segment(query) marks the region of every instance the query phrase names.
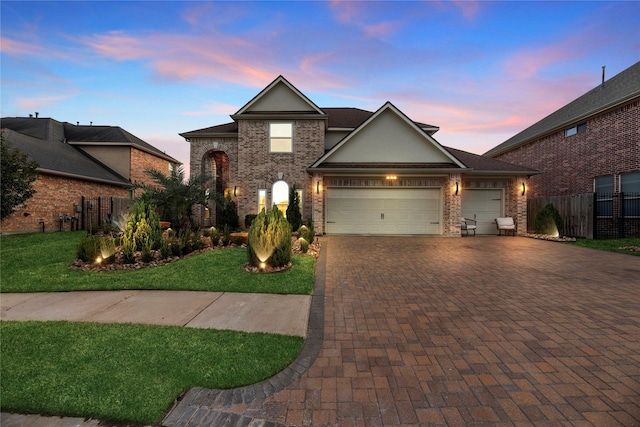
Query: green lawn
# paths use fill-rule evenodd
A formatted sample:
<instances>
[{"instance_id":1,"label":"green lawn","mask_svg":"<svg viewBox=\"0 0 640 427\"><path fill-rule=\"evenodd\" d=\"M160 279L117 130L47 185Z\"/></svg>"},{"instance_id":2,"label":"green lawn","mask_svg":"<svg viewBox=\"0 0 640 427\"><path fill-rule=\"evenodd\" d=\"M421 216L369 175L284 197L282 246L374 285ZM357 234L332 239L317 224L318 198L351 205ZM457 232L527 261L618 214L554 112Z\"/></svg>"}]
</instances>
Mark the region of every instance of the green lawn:
<instances>
[{"instance_id":1,"label":"green lawn","mask_svg":"<svg viewBox=\"0 0 640 427\"><path fill-rule=\"evenodd\" d=\"M157 424L178 396L190 387L227 388L256 383L275 374L291 363L302 349L304 339L297 337L173 327L60 322L0 322L0 341L2 352L0 395L3 411L69 416L90 417L98 419L146 424Z\"/></svg>"},{"instance_id":2,"label":"green lawn","mask_svg":"<svg viewBox=\"0 0 640 427\"><path fill-rule=\"evenodd\" d=\"M156 424L182 392L194 386L213 388L231 388L254 383L274 375L293 361L301 350L305 340L299 337L161 326L59 322L2 322L0 324L1 375L0 396L3 411L84 417L143 424ZM169 264L132 271L84 272L68 268L75 258L77 244L85 232L58 233L4 236L0 237L0 291L7 292L137 289L190 290L300 294L310 294L313 290L315 259L309 256L292 256L293 267L285 272L269 274L248 274L242 267L247 260L246 249L228 248L204 252Z\"/></svg>"},{"instance_id":3,"label":"green lawn","mask_svg":"<svg viewBox=\"0 0 640 427\"><path fill-rule=\"evenodd\" d=\"M573 245L614 252L637 256L640 256L640 251L632 251L619 248L635 246L640 248L640 238L628 238L626 239L605 239L601 240L579 239L575 242L571 243L566 243Z\"/></svg>"},{"instance_id":4,"label":"green lawn","mask_svg":"<svg viewBox=\"0 0 640 427\"><path fill-rule=\"evenodd\" d=\"M54 291L135 289L187 290L295 294L310 294L313 290L315 259L309 256L296 255L292 257L293 268L285 272L269 274L253 274L245 272L242 267L247 261L246 249L236 248L218 249L187 257L181 260L160 266L133 271L79 271L68 268L75 260L77 244L85 232L64 232L58 233L2 236L0 240L0 259L1 265L0 292L31 292Z\"/></svg>"}]
</instances>

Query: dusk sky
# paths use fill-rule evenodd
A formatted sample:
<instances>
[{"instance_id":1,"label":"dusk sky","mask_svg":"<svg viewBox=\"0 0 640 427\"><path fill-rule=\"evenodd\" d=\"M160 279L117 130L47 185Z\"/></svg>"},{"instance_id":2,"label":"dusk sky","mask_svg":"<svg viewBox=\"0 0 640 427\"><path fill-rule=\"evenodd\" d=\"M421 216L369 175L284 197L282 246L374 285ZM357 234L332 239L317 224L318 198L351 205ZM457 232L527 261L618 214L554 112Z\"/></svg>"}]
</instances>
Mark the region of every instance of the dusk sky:
<instances>
[{"instance_id":1,"label":"dusk sky","mask_svg":"<svg viewBox=\"0 0 640 427\"><path fill-rule=\"evenodd\" d=\"M375 111L389 100L412 119L441 127L434 137L443 145L481 154L600 84L603 64L608 79L640 60L640 2L506 2L473 1L349 2L326 2L24 1L1 1L1 117L38 115L72 123L120 126L181 161L189 168L189 144L177 134L231 121L230 116L281 74L320 107L354 107Z\"/></svg>"}]
</instances>

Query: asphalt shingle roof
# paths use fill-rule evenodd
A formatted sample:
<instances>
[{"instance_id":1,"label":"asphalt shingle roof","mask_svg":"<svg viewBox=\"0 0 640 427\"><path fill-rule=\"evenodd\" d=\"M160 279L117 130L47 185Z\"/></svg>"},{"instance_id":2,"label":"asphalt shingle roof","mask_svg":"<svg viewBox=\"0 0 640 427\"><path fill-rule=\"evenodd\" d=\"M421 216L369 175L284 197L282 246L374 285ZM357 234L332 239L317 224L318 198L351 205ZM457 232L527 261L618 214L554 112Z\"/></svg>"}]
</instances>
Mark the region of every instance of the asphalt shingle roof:
<instances>
[{"instance_id":1,"label":"asphalt shingle roof","mask_svg":"<svg viewBox=\"0 0 640 427\"><path fill-rule=\"evenodd\" d=\"M130 184L127 180L118 174L112 171L74 147L61 141L49 141L18 132L4 127L5 137L12 147L26 154L38 163L40 169L55 174L64 174L92 180L97 180L123 186Z\"/></svg>"},{"instance_id":2,"label":"asphalt shingle roof","mask_svg":"<svg viewBox=\"0 0 640 427\"><path fill-rule=\"evenodd\" d=\"M342 129L354 129L360 125L372 116L374 112L369 111L356 108L346 108L348 107L336 108L322 108L328 117L328 127ZM237 122L232 122L191 131L185 132L179 135L186 137L208 136L214 134L237 134L238 130L238 126ZM421 128L432 128L436 129L438 127L418 122L414 122ZM246 113L248 116L252 113ZM271 113L276 114L277 112Z\"/></svg>"},{"instance_id":3,"label":"asphalt shingle roof","mask_svg":"<svg viewBox=\"0 0 640 427\"><path fill-rule=\"evenodd\" d=\"M621 103L640 96L640 61L605 82L604 85L599 85L580 97L485 153L486 156L494 156L525 143L561 129Z\"/></svg>"}]
</instances>

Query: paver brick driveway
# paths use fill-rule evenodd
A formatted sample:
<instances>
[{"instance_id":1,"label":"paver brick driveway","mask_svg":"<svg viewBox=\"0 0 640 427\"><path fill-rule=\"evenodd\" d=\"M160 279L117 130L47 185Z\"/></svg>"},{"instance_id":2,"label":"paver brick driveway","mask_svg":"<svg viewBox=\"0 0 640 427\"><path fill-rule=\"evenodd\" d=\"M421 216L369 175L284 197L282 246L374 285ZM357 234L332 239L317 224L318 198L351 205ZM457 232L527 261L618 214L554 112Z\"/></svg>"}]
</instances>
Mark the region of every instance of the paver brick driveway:
<instances>
[{"instance_id":1,"label":"paver brick driveway","mask_svg":"<svg viewBox=\"0 0 640 427\"><path fill-rule=\"evenodd\" d=\"M252 402L219 409L290 425L391 425L564 425L625 426L640 425L640 258L518 237L418 238L331 236L324 241L326 260L324 339L319 355L307 372L283 390Z\"/></svg>"}]
</instances>

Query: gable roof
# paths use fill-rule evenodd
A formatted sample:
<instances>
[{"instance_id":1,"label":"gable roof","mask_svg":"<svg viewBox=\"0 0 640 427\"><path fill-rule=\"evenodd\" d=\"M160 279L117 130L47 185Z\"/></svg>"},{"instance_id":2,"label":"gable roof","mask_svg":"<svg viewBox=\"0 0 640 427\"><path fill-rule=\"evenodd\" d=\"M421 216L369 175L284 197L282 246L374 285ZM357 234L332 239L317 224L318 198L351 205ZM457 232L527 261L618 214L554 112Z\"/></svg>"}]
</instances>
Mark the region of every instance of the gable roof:
<instances>
[{"instance_id":1,"label":"gable roof","mask_svg":"<svg viewBox=\"0 0 640 427\"><path fill-rule=\"evenodd\" d=\"M162 151L118 126L97 126L75 125L65 122L64 124L64 132L67 143L73 145L98 145L121 146L131 146L143 151L164 159L172 163L180 164L180 162Z\"/></svg>"},{"instance_id":2,"label":"gable roof","mask_svg":"<svg viewBox=\"0 0 640 427\"><path fill-rule=\"evenodd\" d=\"M131 146L173 163L181 163L122 128L114 126L81 126L60 122L50 118L14 117L0 118L0 126L13 147L23 152L38 163L42 172L105 183L120 185L130 185L128 180L107 166L84 151L80 147L89 145L110 146Z\"/></svg>"},{"instance_id":3,"label":"gable roof","mask_svg":"<svg viewBox=\"0 0 640 427\"><path fill-rule=\"evenodd\" d=\"M314 170L329 168L347 168L352 169L378 167L387 167L391 165L416 168L466 168L463 164L446 150L434 139L390 102L386 102L382 107L363 122L353 131L339 142L312 165L309 169ZM391 140L377 141L378 147L368 151L368 157L356 156L349 152L349 144L367 144L372 145L376 143L372 137L359 140L359 136L375 126L378 121L393 119L416 138L412 141L403 138L401 142L413 144L422 142L423 146L417 146L418 150L410 154L420 153L419 156L425 156L422 163L408 160L421 160L404 158L407 154L396 146L392 149L380 150L381 146L390 144ZM390 150L398 155L389 156ZM392 133L398 130L391 130Z\"/></svg>"},{"instance_id":4,"label":"gable roof","mask_svg":"<svg viewBox=\"0 0 640 427\"><path fill-rule=\"evenodd\" d=\"M461 150L449 147L443 147L449 152L458 159L475 174L497 175L502 174L513 174L534 175L542 173L541 171L523 166L518 165L502 161L483 155L478 155Z\"/></svg>"},{"instance_id":5,"label":"gable roof","mask_svg":"<svg viewBox=\"0 0 640 427\"><path fill-rule=\"evenodd\" d=\"M372 116L374 112L357 108L341 107L328 107L321 110L328 116L328 126L329 130L342 130L349 131L355 129ZM179 135L185 138L198 137L212 137L237 136L238 129L238 125L236 121L228 123L222 124L196 130L180 133ZM419 122L414 122L417 126L431 134L439 130L439 127L432 125Z\"/></svg>"},{"instance_id":6,"label":"gable roof","mask_svg":"<svg viewBox=\"0 0 640 427\"><path fill-rule=\"evenodd\" d=\"M301 92L296 88L281 75L280 75L239 110L235 114L235 116L254 112L252 110L268 99L272 92L275 92L279 87L283 87L294 95L295 103L296 106L290 110L283 110L289 112L314 112L323 115L324 113L320 108ZM263 108L259 109L259 113L272 112L281 112L281 109L266 109Z\"/></svg>"},{"instance_id":7,"label":"gable roof","mask_svg":"<svg viewBox=\"0 0 640 427\"><path fill-rule=\"evenodd\" d=\"M556 111L492 149L486 152L485 156L496 156L523 144L559 130L584 120L594 115L627 102L632 99L640 97L640 61L635 64Z\"/></svg>"},{"instance_id":8,"label":"gable roof","mask_svg":"<svg viewBox=\"0 0 640 427\"><path fill-rule=\"evenodd\" d=\"M103 165L81 151L61 141L49 140L39 138L7 128L3 128L6 140L10 143L11 147L24 153L39 164L38 171L43 173L121 186L130 186L129 181ZM2 126L6 125L3 118Z\"/></svg>"}]
</instances>

